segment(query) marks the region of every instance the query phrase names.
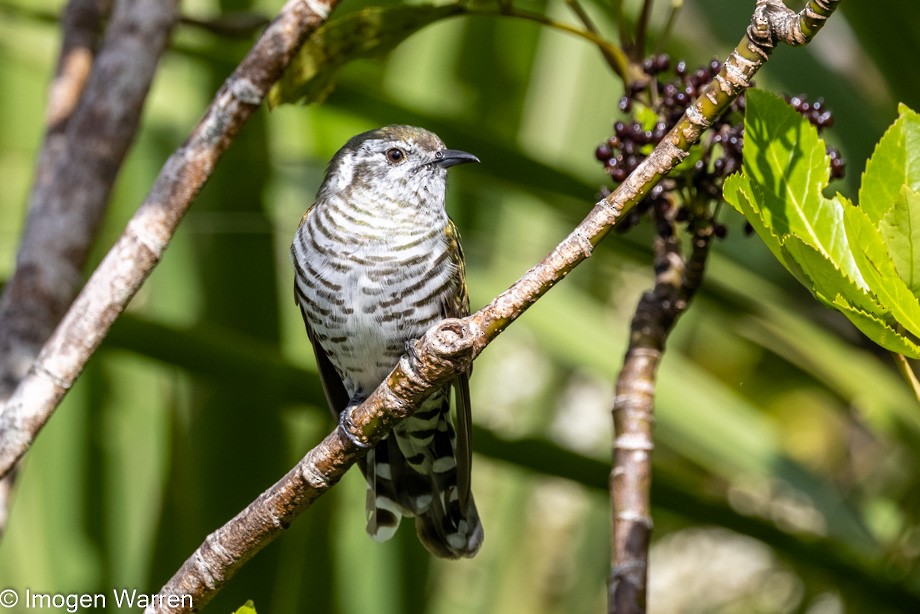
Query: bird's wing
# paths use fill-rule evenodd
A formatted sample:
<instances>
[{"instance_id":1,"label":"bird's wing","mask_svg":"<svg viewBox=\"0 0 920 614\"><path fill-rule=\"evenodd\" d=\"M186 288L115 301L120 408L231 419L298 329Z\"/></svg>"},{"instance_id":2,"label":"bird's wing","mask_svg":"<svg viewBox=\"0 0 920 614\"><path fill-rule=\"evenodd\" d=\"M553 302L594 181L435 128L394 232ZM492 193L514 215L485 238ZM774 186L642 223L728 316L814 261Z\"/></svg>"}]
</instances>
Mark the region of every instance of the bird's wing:
<instances>
[{"instance_id":1,"label":"bird's wing","mask_svg":"<svg viewBox=\"0 0 920 614\"><path fill-rule=\"evenodd\" d=\"M471 490L472 439L471 431L472 425L469 382L470 369L457 375L452 382L455 398L457 443L455 451L457 468L458 492L461 504L465 509ZM455 290L443 304L443 316L453 318L461 318L470 315L470 308L466 282L464 259L460 243L459 231L450 219L445 231L450 242L449 251L455 271Z\"/></svg>"},{"instance_id":2,"label":"bird's wing","mask_svg":"<svg viewBox=\"0 0 920 614\"><path fill-rule=\"evenodd\" d=\"M336 420L348 405L349 399L340 376L328 357L326 352L316 339L312 331L308 320L301 306L301 311L308 337L313 347L317 365L321 381L329 407ZM300 307L300 302L295 283L295 299Z\"/></svg>"},{"instance_id":3,"label":"bird's wing","mask_svg":"<svg viewBox=\"0 0 920 614\"><path fill-rule=\"evenodd\" d=\"M294 288L294 294L295 302L300 309L308 337L313 348L321 381L329 407L333 415L337 420L341 413L347 406L350 400L340 376L330 360L325 350L315 337L304 309L303 303L307 299L301 294L295 279ZM299 266L295 257L294 264L297 276L303 276L303 272L299 270ZM313 210L312 205L304 215L301 221L301 226Z\"/></svg>"}]
</instances>

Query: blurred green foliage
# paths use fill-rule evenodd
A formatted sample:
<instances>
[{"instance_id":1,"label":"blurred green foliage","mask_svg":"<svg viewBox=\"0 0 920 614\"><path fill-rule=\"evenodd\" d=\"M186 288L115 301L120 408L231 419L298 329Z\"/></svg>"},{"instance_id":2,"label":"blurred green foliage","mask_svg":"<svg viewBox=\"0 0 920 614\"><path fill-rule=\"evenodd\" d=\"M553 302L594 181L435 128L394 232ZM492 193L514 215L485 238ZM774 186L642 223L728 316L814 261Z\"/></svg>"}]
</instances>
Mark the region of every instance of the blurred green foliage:
<instances>
[{"instance_id":1,"label":"blurred green foliage","mask_svg":"<svg viewBox=\"0 0 920 614\"><path fill-rule=\"evenodd\" d=\"M448 206L463 235L474 307L483 304L543 256L589 210L605 177L592 152L609 134L621 88L600 53L586 41L521 20L466 16L435 24L408 39L385 60L361 60L343 68L339 85L321 106L261 109L224 158L159 265L32 449L23 468L0 553L0 585L46 592L109 592L115 586L155 592L206 536L276 480L331 427L304 332L292 299L288 244L334 150L355 133L391 122L423 125L483 162L452 177ZM842 316L817 304L775 261L759 239L744 237L742 219L724 206L730 236L716 245L702 292L674 331L659 375L653 496L655 521L650 600L652 612L920 611L920 410L887 357L868 344ZM237 574L208 609L230 613L251 598L259 612L506 613L591 612L603 608L609 556L606 482L612 385L624 352L629 319L639 294L653 282L647 228L609 237L591 258L512 326L477 362L472 382L476 430L474 484L487 534L480 556L463 562L431 561L408 526L390 544L374 544L364 535L362 479L355 471ZM826 135L848 159L848 179L836 188L851 196L873 145L897 114L897 99L919 109L915 80L904 80L903 57L918 51L920 4L899 0L897 17L850 1L808 48L780 48L756 81L761 89L826 98L838 122ZM63 0L3 0L0 4L0 280L10 275L42 127L43 104L60 34L41 12L59 13ZM144 196L167 155L182 142L216 89L251 44L180 25L152 90L141 133L121 174L93 262L102 257ZM665 48L693 65L729 53L747 25L753 2L688 0ZM192 0L182 10L199 19L245 8L272 15L281 3ZM563 2L534 0L526 8L574 23ZM602 32L616 33L604 2L584 2ZM657 3L652 30L664 24L666 3ZM341 14L373 3L345 0ZM639 3L625 2L633 18Z\"/></svg>"}]
</instances>

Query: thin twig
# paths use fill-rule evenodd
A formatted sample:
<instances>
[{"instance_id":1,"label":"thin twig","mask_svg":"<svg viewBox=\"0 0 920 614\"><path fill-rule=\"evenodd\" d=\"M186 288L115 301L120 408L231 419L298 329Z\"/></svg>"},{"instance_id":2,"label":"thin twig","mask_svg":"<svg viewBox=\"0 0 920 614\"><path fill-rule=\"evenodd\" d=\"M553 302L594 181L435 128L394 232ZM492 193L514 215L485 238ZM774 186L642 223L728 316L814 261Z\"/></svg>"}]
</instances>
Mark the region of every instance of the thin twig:
<instances>
[{"instance_id":1,"label":"thin twig","mask_svg":"<svg viewBox=\"0 0 920 614\"><path fill-rule=\"evenodd\" d=\"M220 36L245 39L250 37L262 30L271 21L266 17L258 13L248 12L236 12L221 15L217 17L206 19L183 15L180 19L180 25L193 27Z\"/></svg>"},{"instance_id":2,"label":"thin twig","mask_svg":"<svg viewBox=\"0 0 920 614\"><path fill-rule=\"evenodd\" d=\"M487 6L471 5L464 6L464 13L471 15L506 16L535 22L542 25L580 37L596 45L612 70L626 83L629 72L629 60L620 47L610 42L586 24L585 29L580 29L571 25L551 19L542 14L519 9L509 4L495 9Z\"/></svg>"},{"instance_id":3,"label":"thin twig","mask_svg":"<svg viewBox=\"0 0 920 614\"><path fill-rule=\"evenodd\" d=\"M899 372L908 384L916 397L920 402L920 383L907 358L903 355L895 353L892 353L894 361Z\"/></svg>"},{"instance_id":4,"label":"thin twig","mask_svg":"<svg viewBox=\"0 0 920 614\"><path fill-rule=\"evenodd\" d=\"M632 44L630 29L623 10L623 0L612 0L612 12L614 21L617 25L620 44L624 49L628 49Z\"/></svg>"},{"instance_id":5,"label":"thin twig","mask_svg":"<svg viewBox=\"0 0 920 614\"><path fill-rule=\"evenodd\" d=\"M602 55L607 63L615 73L623 79L625 84L625 77L628 67L628 63L624 64L622 54L616 54L612 53L610 48L614 45L607 44L603 45L597 45ZM586 30L599 40L604 40L602 35L582 5L576 0L566 0L567 5L581 22Z\"/></svg>"},{"instance_id":6,"label":"thin twig","mask_svg":"<svg viewBox=\"0 0 920 614\"><path fill-rule=\"evenodd\" d=\"M666 43L667 43L671 33L684 4L684 0L672 0L671 5L667 20L657 40L655 53L660 53Z\"/></svg>"},{"instance_id":7,"label":"thin twig","mask_svg":"<svg viewBox=\"0 0 920 614\"><path fill-rule=\"evenodd\" d=\"M640 62L645 53L646 41L649 24L650 16L654 0L644 0L639 18L636 25L635 43L629 54L631 58L634 62Z\"/></svg>"}]
</instances>

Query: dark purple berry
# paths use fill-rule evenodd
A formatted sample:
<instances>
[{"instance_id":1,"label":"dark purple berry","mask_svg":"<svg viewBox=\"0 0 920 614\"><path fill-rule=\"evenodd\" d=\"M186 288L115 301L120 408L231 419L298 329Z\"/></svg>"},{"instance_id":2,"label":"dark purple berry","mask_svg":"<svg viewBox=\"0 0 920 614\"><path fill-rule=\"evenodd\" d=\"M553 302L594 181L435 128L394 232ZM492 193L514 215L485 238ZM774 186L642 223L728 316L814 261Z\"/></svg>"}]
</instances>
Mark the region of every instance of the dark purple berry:
<instances>
[{"instance_id":1,"label":"dark purple berry","mask_svg":"<svg viewBox=\"0 0 920 614\"><path fill-rule=\"evenodd\" d=\"M613 155L613 151L609 145L605 143L600 145L596 148L595 155L598 161L605 163L609 161Z\"/></svg>"}]
</instances>

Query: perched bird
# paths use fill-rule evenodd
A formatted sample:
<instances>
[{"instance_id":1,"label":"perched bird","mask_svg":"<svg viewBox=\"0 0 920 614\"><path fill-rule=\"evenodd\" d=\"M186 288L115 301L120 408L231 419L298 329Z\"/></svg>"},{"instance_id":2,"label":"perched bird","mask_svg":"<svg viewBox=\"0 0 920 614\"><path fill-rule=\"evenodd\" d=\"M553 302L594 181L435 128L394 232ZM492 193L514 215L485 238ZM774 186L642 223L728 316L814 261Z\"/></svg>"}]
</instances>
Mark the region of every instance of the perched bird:
<instances>
[{"instance_id":1,"label":"perched bird","mask_svg":"<svg viewBox=\"0 0 920 614\"><path fill-rule=\"evenodd\" d=\"M295 271L295 293L315 355L330 408L338 418L370 396L396 365L410 341L418 338L438 320L470 314L463 259L457 230L445 211L446 174L449 166L480 161L470 153L448 149L435 134L417 127L392 125L354 136L332 158L314 204L304 214L291 247ZM447 386L434 392L422 406L365 456L360 465L367 482L367 533L378 542L391 538L403 517L415 517L418 538L431 553L446 558L473 557L481 546L483 532L470 489L470 409L468 373L461 373ZM451 387L456 400L457 430L453 425L450 410Z\"/></svg>"}]
</instances>

